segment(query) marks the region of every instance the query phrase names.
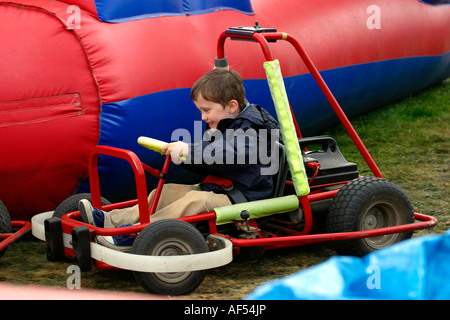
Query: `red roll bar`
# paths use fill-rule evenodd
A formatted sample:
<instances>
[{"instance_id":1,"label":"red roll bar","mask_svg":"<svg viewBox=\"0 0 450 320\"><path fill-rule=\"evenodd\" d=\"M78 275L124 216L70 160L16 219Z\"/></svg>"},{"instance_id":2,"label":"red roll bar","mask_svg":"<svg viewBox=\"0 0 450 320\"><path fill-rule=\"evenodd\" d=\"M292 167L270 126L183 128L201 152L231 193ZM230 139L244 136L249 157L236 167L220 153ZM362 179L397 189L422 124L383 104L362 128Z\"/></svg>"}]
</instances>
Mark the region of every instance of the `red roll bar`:
<instances>
[{"instance_id":1,"label":"red roll bar","mask_svg":"<svg viewBox=\"0 0 450 320\"><path fill-rule=\"evenodd\" d=\"M224 48L225 40L228 38L257 41L260 45L266 61L274 61L269 45L269 41L274 42L280 40L288 41L296 50L328 101L351 138L374 175L381 178L383 177L381 172L347 117L312 61L306 52L295 38L286 33L278 32L262 32L246 30L238 30L235 28L231 28L222 33L218 39L217 50L217 58L221 59L225 58ZM293 114L293 118L298 138L301 138L300 130Z\"/></svg>"}]
</instances>

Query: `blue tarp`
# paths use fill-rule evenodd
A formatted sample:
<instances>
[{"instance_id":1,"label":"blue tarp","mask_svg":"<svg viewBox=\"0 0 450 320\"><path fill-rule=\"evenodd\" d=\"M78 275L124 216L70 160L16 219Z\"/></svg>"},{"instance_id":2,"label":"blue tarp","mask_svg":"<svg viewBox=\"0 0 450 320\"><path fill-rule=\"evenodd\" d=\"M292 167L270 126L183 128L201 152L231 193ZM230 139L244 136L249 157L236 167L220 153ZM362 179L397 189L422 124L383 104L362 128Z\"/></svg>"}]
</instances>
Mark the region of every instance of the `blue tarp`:
<instances>
[{"instance_id":1,"label":"blue tarp","mask_svg":"<svg viewBox=\"0 0 450 320\"><path fill-rule=\"evenodd\" d=\"M433 300L450 299L450 228L445 234L417 237L369 254L362 258L343 256L335 256L318 265L294 274L286 278L278 279L263 285L252 292L246 299L253 300L270 300L317 299L321 300L334 299L357 299L414 300Z\"/></svg>"}]
</instances>

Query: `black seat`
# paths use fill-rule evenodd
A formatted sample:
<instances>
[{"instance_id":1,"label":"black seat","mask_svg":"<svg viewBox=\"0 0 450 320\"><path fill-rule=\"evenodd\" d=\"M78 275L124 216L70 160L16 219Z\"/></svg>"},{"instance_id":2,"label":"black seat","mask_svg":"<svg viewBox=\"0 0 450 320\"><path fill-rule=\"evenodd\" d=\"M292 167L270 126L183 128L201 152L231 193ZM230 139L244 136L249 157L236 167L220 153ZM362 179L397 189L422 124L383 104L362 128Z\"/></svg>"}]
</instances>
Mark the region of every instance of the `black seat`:
<instances>
[{"instance_id":1,"label":"black seat","mask_svg":"<svg viewBox=\"0 0 450 320\"><path fill-rule=\"evenodd\" d=\"M278 170L277 174L274 175L274 190L273 197L279 197L283 195L286 180L288 172L288 168L285 149L283 144L276 142L278 146L279 150L279 157Z\"/></svg>"},{"instance_id":2,"label":"black seat","mask_svg":"<svg viewBox=\"0 0 450 320\"><path fill-rule=\"evenodd\" d=\"M320 166L319 172L315 179L311 182L310 186L314 186L349 181L359 177L359 173L357 169L357 164L347 161L343 156L334 138L327 136L317 136L315 137L311 137L299 139L299 142L303 157L308 178L310 178L314 175L315 170L307 167L307 162L318 162Z\"/></svg>"}]
</instances>

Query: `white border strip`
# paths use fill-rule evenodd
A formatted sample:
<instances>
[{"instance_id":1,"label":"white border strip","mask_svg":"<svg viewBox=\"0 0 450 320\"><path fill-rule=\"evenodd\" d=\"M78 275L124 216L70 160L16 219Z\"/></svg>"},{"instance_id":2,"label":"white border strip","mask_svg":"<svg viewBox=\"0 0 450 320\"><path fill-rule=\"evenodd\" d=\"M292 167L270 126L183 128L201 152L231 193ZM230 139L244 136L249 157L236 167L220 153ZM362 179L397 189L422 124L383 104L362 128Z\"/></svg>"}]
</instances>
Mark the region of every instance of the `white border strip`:
<instances>
[{"instance_id":1,"label":"white border strip","mask_svg":"<svg viewBox=\"0 0 450 320\"><path fill-rule=\"evenodd\" d=\"M90 246L92 259L106 263L111 266L123 269L142 272L182 272L195 271L216 268L230 263L233 259L232 244L230 240L220 237L225 243L225 247L222 249L205 253L179 256L153 256L139 255L117 251L92 242ZM54 212L46 212L32 217L32 234L39 239L45 241L45 234L44 221L52 216ZM70 241L67 241L66 236L72 237L71 235L63 234L65 247L71 248Z\"/></svg>"},{"instance_id":2,"label":"white border strip","mask_svg":"<svg viewBox=\"0 0 450 320\"><path fill-rule=\"evenodd\" d=\"M54 211L48 211L50 212L45 212L40 214L34 215L31 220L32 226L32 234L37 238L43 241L46 241L45 235L45 231L44 222L47 218L51 218L53 215Z\"/></svg>"},{"instance_id":3,"label":"white border strip","mask_svg":"<svg viewBox=\"0 0 450 320\"><path fill-rule=\"evenodd\" d=\"M91 242L91 254L92 258L118 268L143 272L183 272L210 269L222 266L232 261L232 242L224 238L226 246L222 249L205 253L179 256L153 256L139 255L117 251L98 244Z\"/></svg>"}]
</instances>

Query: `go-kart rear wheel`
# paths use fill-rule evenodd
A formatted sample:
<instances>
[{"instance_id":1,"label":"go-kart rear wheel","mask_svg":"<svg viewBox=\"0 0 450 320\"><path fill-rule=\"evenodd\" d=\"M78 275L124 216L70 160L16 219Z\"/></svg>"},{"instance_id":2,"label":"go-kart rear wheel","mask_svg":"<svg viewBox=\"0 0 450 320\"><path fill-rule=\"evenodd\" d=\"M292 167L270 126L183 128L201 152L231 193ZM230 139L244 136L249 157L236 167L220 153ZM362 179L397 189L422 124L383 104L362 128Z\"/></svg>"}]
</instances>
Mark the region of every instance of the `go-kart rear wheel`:
<instances>
[{"instance_id":1,"label":"go-kart rear wheel","mask_svg":"<svg viewBox=\"0 0 450 320\"><path fill-rule=\"evenodd\" d=\"M387 180L375 177L363 177L354 180L345 185L335 196L330 206L327 218L327 228L330 233L345 232L369 230L412 223L414 222L414 213L412 205L408 197L401 188L392 182ZM360 239L337 241L331 244L338 254L345 255L363 256L375 250L384 248L398 242L410 238L413 232L402 232L404 233L390 234Z\"/></svg>"},{"instance_id":2,"label":"go-kart rear wheel","mask_svg":"<svg viewBox=\"0 0 450 320\"><path fill-rule=\"evenodd\" d=\"M64 200L58 205L53 214L53 217L56 217L61 218L64 214L75 211L78 211L78 202L83 199L87 199L87 200L91 201L91 194L89 193L82 193L78 194L75 194L71 196L70 196ZM102 205L112 204L108 200L102 197L101 198Z\"/></svg>"},{"instance_id":3,"label":"go-kart rear wheel","mask_svg":"<svg viewBox=\"0 0 450 320\"><path fill-rule=\"evenodd\" d=\"M8 211L6 207L2 201L0 199L0 233L11 233L12 231L11 219ZM4 249L4 250L0 252L0 257L2 257L6 251L6 249Z\"/></svg>"},{"instance_id":4,"label":"go-kart rear wheel","mask_svg":"<svg viewBox=\"0 0 450 320\"><path fill-rule=\"evenodd\" d=\"M186 255L202 253L208 252L208 247L205 240L202 235L195 227L188 223L180 220L172 219L155 221L145 228L138 236L134 242L131 251L132 254L159 256ZM205 269L200 271L157 273L133 272L136 279L144 289L152 293L167 295L181 295L186 294L194 290L203 280L206 274Z\"/></svg>"}]
</instances>

